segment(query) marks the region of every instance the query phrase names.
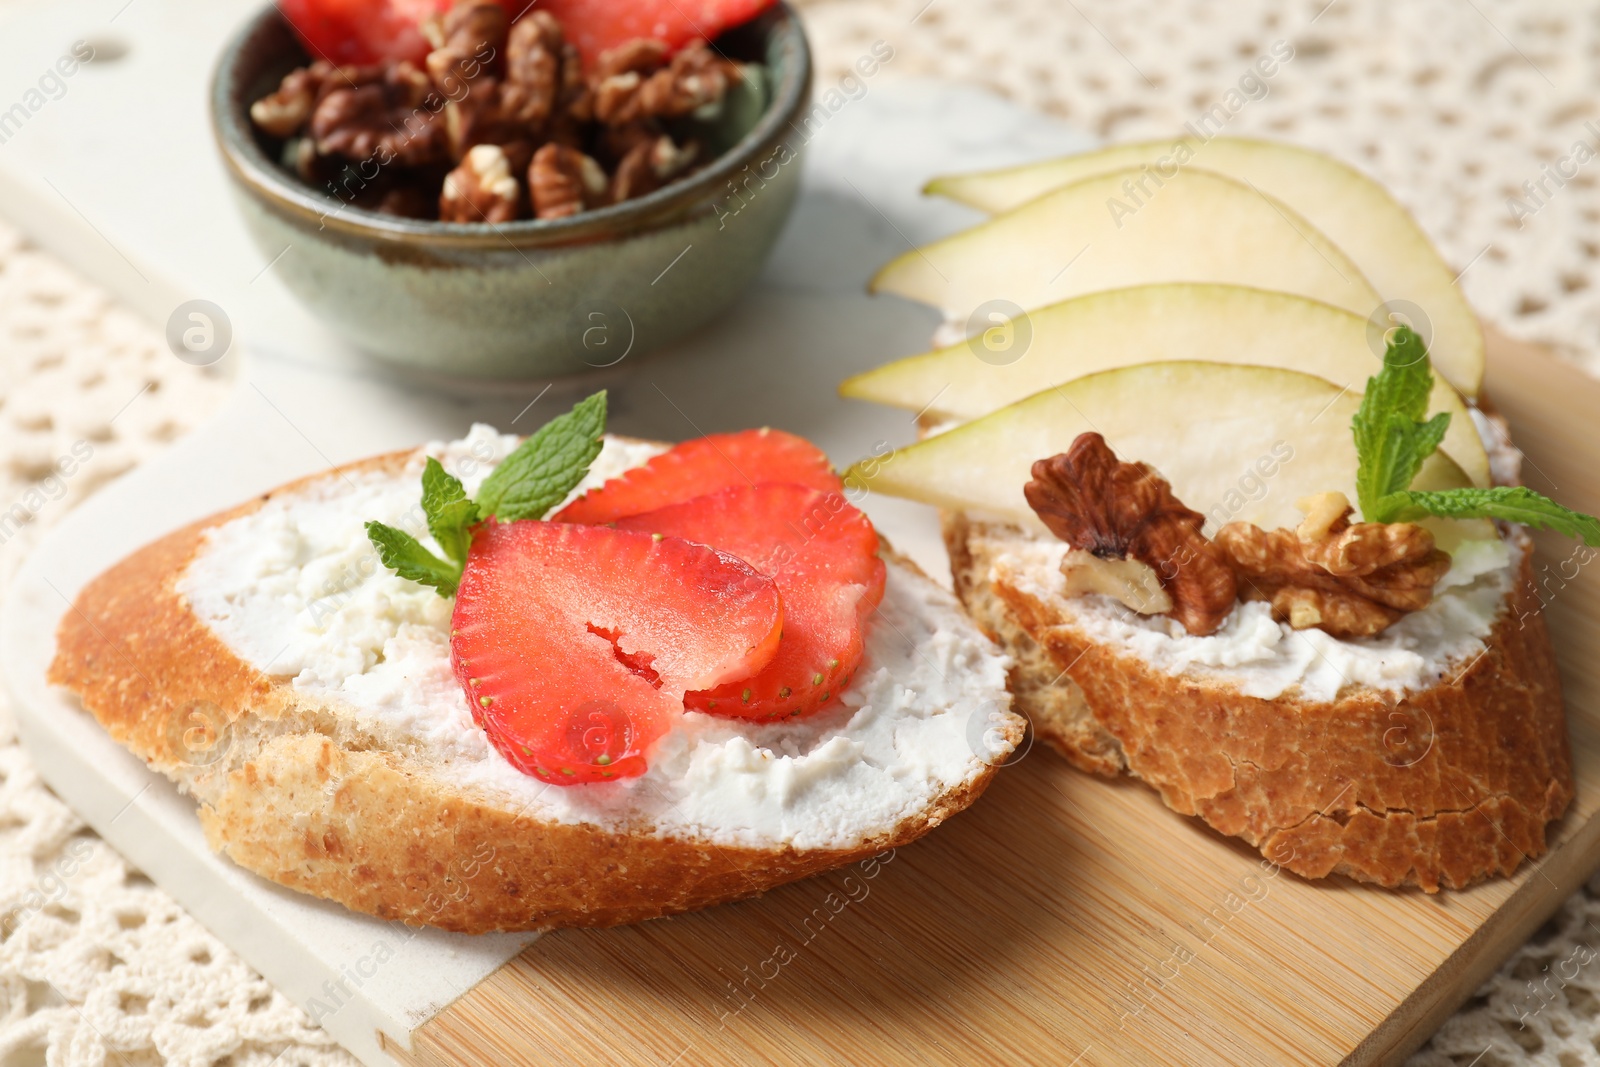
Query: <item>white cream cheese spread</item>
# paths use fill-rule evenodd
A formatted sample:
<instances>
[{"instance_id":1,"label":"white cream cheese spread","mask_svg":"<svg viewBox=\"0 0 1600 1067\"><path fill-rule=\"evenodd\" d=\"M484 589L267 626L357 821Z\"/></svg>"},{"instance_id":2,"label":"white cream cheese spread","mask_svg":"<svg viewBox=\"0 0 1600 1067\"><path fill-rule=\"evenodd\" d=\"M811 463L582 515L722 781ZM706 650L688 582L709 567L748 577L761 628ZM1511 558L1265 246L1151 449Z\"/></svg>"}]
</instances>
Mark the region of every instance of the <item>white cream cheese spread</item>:
<instances>
[{"instance_id":1,"label":"white cream cheese spread","mask_svg":"<svg viewBox=\"0 0 1600 1067\"><path fill-rule=\"evenodd\" d=\"M412 531L432 550L419 509L422 458L435 455L472 492L518 441L479 424L461 441L427 446L400 472L363 471L324 477L213 530L178 585L196 614L245 662L363 721L374 732L428 754L440 774L459 786L544 819L631 828L751 847L844 848L889 829L976 773L984 759L997 759L990 723L1011 701L1005 690L1007 659L970 623L952 596L909 568L891 561L883 604L868 624L864 659L839 704L815 715L781 724L758 724L689 713L656 745L647 774L624 782L568 787L548 786L512 768L476 726L449 664L448 628L453 602L382 567L365 535L363 523L373 518ZM659 446L610 438L575 495L647 460Z\"/></svg>"},{"instance_id":2,"label":"white cream cheese spread","mask_svg":"<svg viewBox=\"0 0 1600 1067\"><path fill-rule=\"evenodd\" d=\"M1117 601L1099 594L1067 597L1059 565L1069 545L1010 527L1006 534L989 534L985 548L992 561L990 577L1046 602L1099 643L1127 651L1160 671L1233 684L1247 696L1272 699L1294 690L1306 701L1331 701L1345 685L1361 685L1392 692L1421 689L1451 677L1478 654L1505 605L1520 555L1502 541L1473 541L1461 545L1431 604L1369 638L1339 639L1317 629L1297 630L1272 619L1270 605L1259 601L1239 603L1216 634L1195 637L1169 616L1138 615Z\"/></svg>"}]
</instances>

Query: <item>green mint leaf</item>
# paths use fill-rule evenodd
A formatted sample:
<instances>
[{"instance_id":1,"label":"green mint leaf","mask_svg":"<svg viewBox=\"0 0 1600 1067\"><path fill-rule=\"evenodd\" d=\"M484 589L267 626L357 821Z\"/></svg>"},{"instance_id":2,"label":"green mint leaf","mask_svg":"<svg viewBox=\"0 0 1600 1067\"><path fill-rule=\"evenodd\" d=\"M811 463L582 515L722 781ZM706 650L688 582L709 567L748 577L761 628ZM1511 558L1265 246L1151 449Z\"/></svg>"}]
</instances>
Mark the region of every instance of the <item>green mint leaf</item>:
<instances>
[{"instance_id":1,"label":"green mint leaf","mask_svg":"<svg viewBox=\"0 0 1600 1067\"><path fill-rule=\"evenodd\" d=\"M1411 439L1416 459L1416 467L1406 477L1405 485L1408 486L1425 460L1437 451L1447 432L1451 419L1451 414L1447 412L1440 412L1426 422L1417 423Z\"/></svg>"},{"instance_id":2,"label":"green mint leaf","mask_svg":"<svg viewBox=\"0 0 1600 1067\"><path fill-rule=\"evenodd\" d=\"M482 518L493 516L504 522L542 518L551 508L560 503L583 478L600 450L606 415L606 394L603 390L582 401L569 412L550 421L508 456L484 482L477 496L477 510Z\"/></svg>"},{"instance_id":3,"label":"green mint leaf","mask_svg":"<svg viewBox=\"0 0 1600 1067\"><path fill-rule=\"evenodd\" d=\"M1600 547L1600 519L1564 507L1526 487L1499 486L1487 488L1463 488L1428 492L1404 491L1393 494L1383 502L1394 517L1383 521L1413 521L1423 517L1500 519L1543 529L1551 529L1570 537L1580 538L1589 546Z\"/></svg>"},{"instance_id":4,"label":"green mint leaf","mask_svg":"<svg viewBox=\"0 0 1600 1067\"><path fill-rule=\"evenodd\" d=\"M479 521L477 506L467 498L462 482L446 471L436 458L428 457L422 477L422 503L429 530L448 558L458 564L464 564L471 544L471 526Z\"/></svg>"},{"instance_id":5,"label":"green mint leaf","mask_svg":"<svg viewBox=\"0 0 1600 1067\"><path fill-rule=\"evenodd\" d=\"M1358 411L1352 421L1358 460L1356 487L1362 515L1369 521L1384 521L1381 502L1388 496L1407 489L1427 458L1437 449L1449 426L1449 413L1441 413L1424 422L1434 378L1422 338L1405 326L1394 328L1388 340L1381 372L1369 380Z\"/></svg>"},{"instance_id":6,"label":"green mint leaf","mask_svg":"<svg viewBox=\"0 0 1600 1067\"><path fill-rule=\"evenodd\" d=\"M435 588L441 596L449 597L455 594L462 575L462 567L440 559L427 550L414 536L378 521L369 521L365 525L369 538L375 547L382 563L403 578Z\"/></svg>"},{"instance_id":7,"label":"green mint leaf","mask_svg":"<svg viewBox=\"0 0 1600 1067\"><path fill-rule=\"evenodd\" d=\"M1420 423L1426 415L1433 384L1430 360L1424 343L1419 335L1406 326L1397 326L1389 334L1383 359L1383 368L1374 381L1379 394L1378 401L1386 412ZM1369 381L1368 396L1373 392L1374 384Z\"/></svg>"}]
</instances>

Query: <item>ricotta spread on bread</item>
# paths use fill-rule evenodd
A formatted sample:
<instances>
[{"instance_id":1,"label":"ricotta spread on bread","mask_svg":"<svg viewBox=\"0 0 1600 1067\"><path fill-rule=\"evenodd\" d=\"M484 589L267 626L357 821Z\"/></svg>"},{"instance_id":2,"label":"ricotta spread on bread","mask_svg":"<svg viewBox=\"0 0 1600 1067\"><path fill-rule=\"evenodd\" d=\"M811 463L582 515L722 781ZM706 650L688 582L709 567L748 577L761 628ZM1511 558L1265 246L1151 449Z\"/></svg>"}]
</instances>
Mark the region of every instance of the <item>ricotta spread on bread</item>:
<instances>
[{"instance_id":1,"label":"ricotta spread on bread","mask_svg":"<svg viewBox=\"0 0 1600 1067\"><path fill-rule=\"evenodd\" d=\"M1217 633L1196 637L1168 615L1138 615L1107 595L1067 595L1060 565L1070 545L1007 527L1003 538L994 529L983 535L994 552L991 577L1048 602L1095 640L1127 650L1158 671L1174 674L1190 672L1233 683L1245 695L1271 700L1295 689L1304 700L1332 701L1346 685L1362 685L1393 693L1428 688L1480 653L1497 617L1505 610L1521 553L1501 540L1461 544L1431 603L1374 636L1340 639L1315 628L1296 630L1273 619L1271 605L1261 601L1240 601Z\"/></svg>"},{"instance_id":2,"label":"ricotta spread on bread","mask_svg":"<svg viewBox=\"0 0 1600 1067\"><path fill-rule=\"evenodd\" d=\"M373 722L384 734L430 753L460 787L505 800L549 821L594 823L753 847L787 844L800 849L850 847L972 777L982 758L986 717L1010 705L1005 691L1007 660L970 623L953 597L901 563L889 562L886 594L867 634L865 657L839 705L802 719L767 725L687 712L657 747L645 776L613 783L553 789L510 766L475 724L448 661L451 602L380 565L362 529L371 518L410 529L420 528L419 473L425 456L437 457L472 492L518 441L479 424L463 440L427 445L399 474L367 469L320 480L211 530L177 586L193 610L241 660L300 691ZM576 496L651 458L661 446L609 437Z\"/></svg>"}]
</instances>

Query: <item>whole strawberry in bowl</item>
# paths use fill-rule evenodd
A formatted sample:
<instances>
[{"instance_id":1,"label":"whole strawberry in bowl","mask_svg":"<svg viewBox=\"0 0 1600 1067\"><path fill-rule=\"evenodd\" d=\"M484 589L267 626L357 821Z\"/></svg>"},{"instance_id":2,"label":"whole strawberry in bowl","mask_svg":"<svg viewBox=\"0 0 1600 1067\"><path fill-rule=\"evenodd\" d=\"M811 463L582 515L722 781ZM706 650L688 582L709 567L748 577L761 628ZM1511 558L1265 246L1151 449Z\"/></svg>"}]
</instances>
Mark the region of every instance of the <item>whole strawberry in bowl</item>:
<instances>
[{"instance_id":1,"label":"whole strawberry in bowl","mask_svg":"<svg viewBox=\"0 0 1600 1067\"><path fill-rule=\"evenodd\" d=\"M429 50L428 42L420 27L427 19L443 14L450 5L436 0L280 0L279 7L311 55L334 64L375 64L389 59L422 62Z\"/></svg>"},{"instance_id":2,"label":"whole strawberry in bowl","mask_svg":"<svg viewBox=\"0 0 1600 1067\"><path fill-rule=\"evenodd\" d=\"M227 47L213 80L212 105L216 136L247 225L280 279L326 324L375 357L419 370L480 379L544 377L610 366L682 335L715 317L757 275L794 203L811 74L808 47L794 12L774 0L555 0L527 6L507 0L283 0L248 23ZM692 245L707 251L680 263Z\"/></svg>"}]
</instances>

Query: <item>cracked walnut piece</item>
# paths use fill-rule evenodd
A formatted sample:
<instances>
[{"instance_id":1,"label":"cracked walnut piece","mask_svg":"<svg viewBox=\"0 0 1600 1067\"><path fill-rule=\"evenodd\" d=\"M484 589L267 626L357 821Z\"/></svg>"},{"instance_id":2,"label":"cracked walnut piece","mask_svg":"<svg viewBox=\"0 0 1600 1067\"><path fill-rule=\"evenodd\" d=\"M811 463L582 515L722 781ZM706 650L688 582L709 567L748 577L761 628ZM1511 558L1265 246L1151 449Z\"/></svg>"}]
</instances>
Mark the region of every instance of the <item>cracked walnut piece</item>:
<instances>
[{"instance_id":1,"label":"cracked walnut piece","mask_svg":"<svg viewBox=\"0 0 1600 1067\"><path fill-rule=\"evenodd\" d=\"M273 136L284 138L292 137L312 118L315 108L331 93L339 89L355 89L385 81L386 68L381 65L350 65L337 67L328 61L319 59L306 67L295 69L284 76L276 90L251 104L250 118L261 129Z\"/></svg>"},{"instance_id":2,"label":"cracked walnut piece","mask_svg":"<svg viewBox=\"0 0 1600 1067\"><path fill-rule=\"evenodd\" d=\"M506 44L508 29L507 10L494 0L470 0L457 4L444 14L424 20L420 28L433 47L425 61L428 72L441 92L452 98L459 84L472 82L481 76Z\"/></svg>"},{"instance_id":3,"label":"cracked walnut piece","mask_svg":"<svg viewBox=\"0 0 1600 1067\"><path fill-rule=\"evenodd\" d=\"M1171 599L1170 615L1194 635L1212 634L1232 610L1237 594L1234 573L1220 550L1201 533L1204 517L1175 498L1170 485L1146 464L1120 462L1098 432L1081 434L1066 453L1035 462L1024 493L1030 506L1052 532L1067 543L1102 560L1133 559L1153 569L1161 587Z\"/></svg>"},{"instance_id":4,"label":"cracked walnut piece","mask_svg":"<svg viewBox=\"0 0 1600 1067\"><path fill-rule=\"evenodd\" d=\"M379 71L379 76L368 82L348 77L352 69L364 74L365 69L337 68L337 76L353 83L329 90L318 101L310 118L310 130L318 154L356 160L375 159L385 165L392 159L413 167L441 161L444 155L442 128L433 112L423 105L434 89L427 75L409 62L403 62Z\"/></svg>"},{"instance_id":5,"label":"cracked walnut piece","mask_svg":"<svg viewBox=\"0 0 1600 1067\"><path fill-rule=\"evenodd\" d=\"M505 84L502 90L501 108L507 115L522 123L542 127L554 113L565 83L566 64L578 64L575 50L566 44L560 23L547 12L535 10L512 25L506 47Z\"/></svg>"},{"instance_id":6,"label":"cracked walnut piece","mask_svg":"<svg viewBox=\"0 0 1600 1067\"><path fill-rule=\"evenodd\" d=\"M464 0L442 15L425 20L421 28L434 47L425 60L429 74L445 102L443 111L450 159L460 162L477 143L503 144L519 138L515 125L503 115L501 81L494 75L499 55L507 48L508 24L505 9L493 0Z\"/></svg>"},{"instance_id":7,"label":"cracked walnut piece","mask_svg":"<svg viewBox=\"0 0 1600 1067\"><path fill-rule=\"evenodd\" d=\"M612 49L601 57L591 80L595 118L608 125L624 125L645 119L680 117L722 101L730 84L741 77L738 66L714 52L704 40L692 42L668 61L660 41L637 40Z\"/></svg>"},{"instance_id":8,"label":"cracked walnut piece","mask_svg":"<svg viewBox=\"0 0 1600 1067\"><path fill-rule=\"evenodd\" d=\"M250 108L250 117L257 126L271 135L286 138L296 133L309 118L320 93L325 74L333 69L325 61L318 61L325 70L319 70L317 64L292 71L283 78L278 89L253 103Z\"/></svg>"},{"instance_id":9,"label":"cracked walnut piece","mask_svg":"<svg viewBox=\"0 0 1600 1067\"><path fill-rule=\"evenodd\" d=\"M656 138L639 142L623 157L611 179L608 194L610 200L617 203L642 196L661 188L689 167L697 154L698 146L692 142L679 149L670 136L662 135Z\"/></svg>"},{"instance_id":10,"label":"cracked walnut piece","mask_svg":"<svg viewBox=\"0 0 1600 1067\"><path fill-rule=\"evenodd\" d=\"M1160 585L1159 577L1153 568L1135 559L1105 560L1083 550L1074 548L1068 551L1062 561L1060 569L1065 581L1064 594L1069 597L1093 593L1112 597L1139 614L1160 615L1169 613L1173 607L1172 599Z\"/></svg>"},{"instance_id":11,"label":"cracked walnut piece","mask_svg":"<svg viewBox=\"0 0 1600 1067\"><path fill-rule=\"evenodd\" d=\"M608 180L603 170L593 158L574 148L552 142L544 145L534 154L528 173L528 182L535 216L540 219L563 218L604 203L607 195Z\"/></svg>"},{"instance_id":12,"label":"cracked walnut piece","mask_svg":"<svg viewBox=\"0 0 1600 1067\"><path fill-rule=\"evenodd\" d=\"M443 111L448 150L452 159L460 161L472 147L481 144L509 145L515 143L529 144L528 151L532 151L527 128L513 120L506 112L504 106L504 87L500 80L491 76L483 76L469 84L466 91L447 103Z\"/></svg>"},{"instance_id":13,"label":"cracked walnut piece","mask_svg":"<svg viewBox=\"0 0 1600 1067\"><path fill-rule=\"evenodd\" d=\"M1236 573L1243 598L1269 601L1275 617L1297 630L1315 627L1337 637L1369 636L1382 631L1407 614L1430 604L1435 583L1450 569L1450 556L1436 548L1432 533L1412 523L1349 523L1353 509L1343 494L1329 492L1298 502L1308 519L1296 530L1264 531L1249 523L1231 523L1217 532L1216 541Z\"/></svg>"},{"instance_id":14,"label":"cracked walnut piece","mask_svg":"<svg viewBox=\"0 0 1600 1067\"><path fill-rule=\"evenodd\" d=\"M517 217L521 191L505 151L497 145L477 145L468 151L462 162L446 176L440 197L439 211L441 222L479 222L500 223L512 221Z\"/></svg>"}]
</instances>

